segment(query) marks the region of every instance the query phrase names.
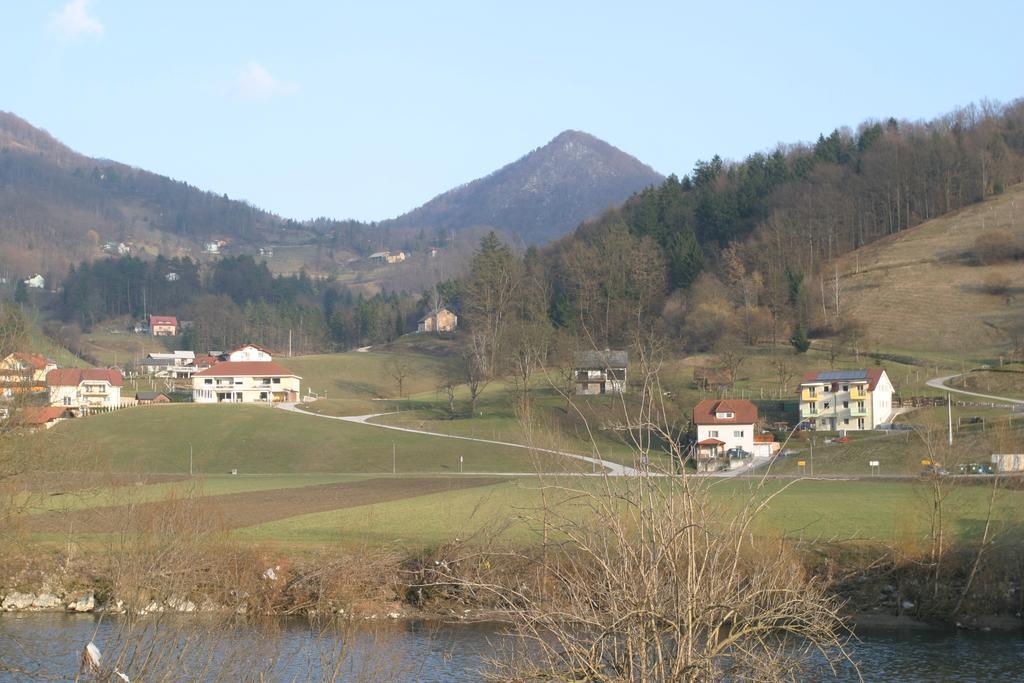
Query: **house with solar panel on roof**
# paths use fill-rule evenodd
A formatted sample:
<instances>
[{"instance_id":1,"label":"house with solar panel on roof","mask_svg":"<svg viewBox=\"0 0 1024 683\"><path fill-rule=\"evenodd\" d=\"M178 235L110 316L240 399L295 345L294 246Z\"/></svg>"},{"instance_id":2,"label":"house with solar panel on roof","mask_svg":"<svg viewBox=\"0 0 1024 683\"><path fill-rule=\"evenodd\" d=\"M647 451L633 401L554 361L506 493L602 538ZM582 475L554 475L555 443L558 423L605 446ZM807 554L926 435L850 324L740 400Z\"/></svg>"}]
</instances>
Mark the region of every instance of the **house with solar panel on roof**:
<instances>
[{"instance_id":1,"label":"house with solar panel on roof","mask_svg":"<svg viewBox=\"0 0 1024 683\"><path fill-rule=\"evenodd\" d=\"M892 400L894 388L885 370L880 368L869 368L861 370L835 370L806 373L799 386L800 400L799 409L801 422L807 424L811 429L831 431L870 430L890 420L893 411Z\"/></svg>"}]
</instances>

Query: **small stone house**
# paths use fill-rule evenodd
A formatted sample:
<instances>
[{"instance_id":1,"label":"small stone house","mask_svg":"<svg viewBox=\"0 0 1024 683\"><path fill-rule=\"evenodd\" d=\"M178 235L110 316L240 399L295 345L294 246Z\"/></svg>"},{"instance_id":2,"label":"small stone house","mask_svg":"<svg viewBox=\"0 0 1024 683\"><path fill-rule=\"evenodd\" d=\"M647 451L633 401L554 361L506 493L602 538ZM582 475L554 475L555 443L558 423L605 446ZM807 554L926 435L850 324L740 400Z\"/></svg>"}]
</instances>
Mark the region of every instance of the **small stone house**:
<instances>
[{"instance_id":1,"label":"small stone house","mask_svg":"<svg viewBox=\"0 0 1024 683\"><path fill-rule=\"evenodd\" d=\"M458 316L447 308L443 308L427 314L418 321L417 332L421 333L430 332L451 332L455 330L458 323Z\"/></svg>"},{"instance_id":2,"label":"small stone house","mask_svg":"<svg viewBox=\"0 0 1024 683\"><path fill-rule=\"evenodd\" d=\"M573 375L576 395L625 394L627 383L628 355L625 350L612 350L606 349L602 351L587 351L575 353L573 359Z\"/></svg>"}]
</instances>

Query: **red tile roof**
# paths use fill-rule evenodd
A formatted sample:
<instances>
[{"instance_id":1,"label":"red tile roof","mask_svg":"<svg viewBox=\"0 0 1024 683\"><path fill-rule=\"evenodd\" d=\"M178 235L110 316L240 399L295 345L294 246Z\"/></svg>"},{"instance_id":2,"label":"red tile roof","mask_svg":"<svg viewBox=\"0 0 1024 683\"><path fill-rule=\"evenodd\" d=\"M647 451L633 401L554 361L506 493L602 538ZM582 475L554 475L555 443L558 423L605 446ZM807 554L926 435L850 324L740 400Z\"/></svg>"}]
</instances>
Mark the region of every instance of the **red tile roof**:
<instances>
[{"instance_id":1,"label":"red tile roof","mask_svg":"<svg viewBox=\"0 0 1024 683\"><path fill-rule=\"evenodd\" d=\"M172 325L176 327L178 326L178 322L176 316L171 316L149 315L149 323L151 327L154 325Z\"/></svg>"},{"instance_id":2,"label":"red tile roof","mask_svg":"<svg viewBox=\"0 0 1024 683\"><path fill-rule=\"evenodd\" d=\"M18 351L12 354L15 358L19 360L24 364L38 370L44 369L49 364L53 364L53 361L50 360L39 354Z\"/></svg>"},{"instance_id":3,"label":"red tile roof","mask_svg":"<svg viewBox=\"0 0 1024 683\"><path fill-rule=\"evenodd\" d=\"M222 361L204 370L195 373L193 377L254 376L270 376L299 377L294 373L273 361Z\"/></svg>"},{"instance_id":4,"label":"red tile roof","mask_svg":"<svg viewBox=\"0 0 1024 683\"><path fill-rule=\"evenodd\" d=\"M86 381L107 381L113 386L123 386L123 376L120 370L116 369L90 368L85 369L71 368L51 370L46 376L46 383L50 386L77 386Z\"/></svg>"},{"instance_id":5,"label":"red tile roof","mask_svg":"<svg viewBox=\"0 0 1024 683\"><path fill-rule=\"evenodd\" d=\"M47 407L27 407L15 415L15 420L21 424L34 425L42 425L52 420L60 419L66 415L67 408L60 406L51 406Z\"/></svg>"},{"instance_id":6,"label":"red tile roof","mask_svg":"<svg viewBox=\"0 0 1024 683\"><path fill-rule=\"evenodd\" d=\"M754 424L758 418L758 409L752 402L741 399L733 399L719 400L709 399L700 402L693 408L693 422L698 425L739 424ZM716 413L730 412L734 414L732 418L717 418Z\"/></svg>"},{"instance_id":7,"label":"red tile roof","mask_svg":"<svg viewBox=\"0 0 1024 683\"><path fill-rule=\"evenodd\" d=\"M725 445L725 442L714 438L709 438L698 442L697 443L698 446L710 446Z\"/></svg>"}]
</instances>

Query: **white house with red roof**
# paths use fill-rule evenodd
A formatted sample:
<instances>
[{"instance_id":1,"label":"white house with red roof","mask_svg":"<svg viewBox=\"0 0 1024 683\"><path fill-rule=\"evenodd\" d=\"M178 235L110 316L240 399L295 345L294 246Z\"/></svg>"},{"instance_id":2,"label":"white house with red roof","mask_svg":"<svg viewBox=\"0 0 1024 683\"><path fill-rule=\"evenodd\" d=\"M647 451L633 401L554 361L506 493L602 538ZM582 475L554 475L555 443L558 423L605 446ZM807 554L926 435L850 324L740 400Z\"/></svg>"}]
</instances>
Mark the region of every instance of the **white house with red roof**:
<instances>
[{"instance_id":1,"label":"white house with red roof","mask_svg":"<svg viewBox=\"0 0 1024 683\"><path fill-rule=\"evenodd\" d=\"M799 387L800 397L800 419L813 429L833 431L848 430L870 430L890 420L893 412L892 401L894 388L885 370L881 368L868 368L859 370L835 370L811 372L806 373Z\"/></svg>"},{"instance_id":2,"label":"white house with red roof","mask_svg":"<svg viewBox=\"0 0 1024 683\"><path fill-rule=\"evenodd\" d=\"M149 320L150 334L153 336L174 336L178 334L179 323L175 316L150 315Z\"/></svg>"},{"instance_id":3,"label":"white house with red roof","mask_svg":"<svg viewBox=\"0 0 1024 683\"><path fill-rule=\"evenodd\" d=\"M708 399L700 402L693 408L693 422L697 430L697 439L695 455L699 468L704 470L715 469L711 464L727 457L730 450L739 449L748 454L754 454L755 426L758 420L758 407L748 400L736 399Z\"/></svg>"},{"instance_id":4,"label":"white house with red roof","mask_svg":"<svg viewBox=\"0 0 1024 683\"><path fill-rule=\"evenodd\" d=\"M116 409L121 407L121 391L124 381L121 371L117 369L93 368L66 368L52 370L46 374L46 383L49 389L49 401L51 406L61 406L79 413L86 413L91 411Z\"/></svg>"},{"instance_id":5,"label":"white house with red roof","mask_svg":"<svg viewBox=\"0 0 1024 683\"><path fill-rule=\"evenodd\" d=\"M254 345L246 345L230 352L227 360L216 363L192 375L193 389L193 401L197 403L259 403L294 402L299 400L301 377L271 360L269 352ZM263 358L267 360L235 360L250 357Z\"/></svg>"}]
</instances>

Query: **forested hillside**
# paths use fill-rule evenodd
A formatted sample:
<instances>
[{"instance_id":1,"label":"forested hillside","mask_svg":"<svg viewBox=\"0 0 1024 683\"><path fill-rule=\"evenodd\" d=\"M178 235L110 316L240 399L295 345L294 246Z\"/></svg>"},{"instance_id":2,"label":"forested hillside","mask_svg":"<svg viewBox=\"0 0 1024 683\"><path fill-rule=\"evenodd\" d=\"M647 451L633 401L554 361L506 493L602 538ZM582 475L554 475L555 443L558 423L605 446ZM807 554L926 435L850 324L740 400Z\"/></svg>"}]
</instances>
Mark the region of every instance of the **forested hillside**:
<instances>
[{"instance_id":1,"label":"forested hillside","mask_svg":"<svg viewBox=\"0 0 1024 683\"><path fill-rule=\"evenodd\" d=\"M135 257L105 258L71 267L50 310L55 319L46 326L48 334L69 348L77 348L79 335L115 318L127 326L149 314L174 315L187 323L181 346L201 352L254 342L276 349L287 349L290 337L295 353L319 352L389 341L415 328L416 319L424 312L425 302L421 296L404 293L383 293L368 297L356 294L330 280L313 278L303 273L290 276L273 275L265 263L247 255L222 258L205 267L189 258L143 260Z\"/></svg>"},{"instance_id":2,"label":"forested hillside","mask_svg":"<svg viewBox=\"0 0 1024 683\"><path fill-rule=\"evenodd\" d=\"M543 252L553 323L584 328L602 344L620 343L639 312L646 311L680 343L692 349L710 348L726 338L747 342L787 339L791 335L834 333L858 323L841 303L845 296L830 260L859 247L1004 192L1009 185L1024 181L1024 100L1001 106L967 107L928 122L868 121L855 130L841 129L820 137L815 144L784 146L731 164L719 158L697 163L692 173L648 189Z\"/></svg>"},{"instance_id":3,"label":"forested hillside","mask_svg":"<svg viewBox=\"0 0 1024 683\"><path fill-rule=\"evenodd\" d=\"M582 222L620 204L636 192L662 182L664 178L648 166L604 141L580 131L564 131L547 144L489 175L444 193L418 208L395 219L382 222L381 227L410 228L446 232L482 227L505 233L523 244L543 244L566 234Z\"/></svg>"},{"instance_id":4,"label":"forested hillside","mask_svg":"<svg viewBox=\"0 0 1024 683\"><path fill-rule=\"evenodd\" d=\"M240 201L201 190L182 182L115 162L82 156L13 114L0 112L0 249L0 265L19 276L34 271L60 275L72 262L97 256L101 245L108 241L131 241L139 252L170 257L196 253L204 240L217 237L249 243L271 238L280 239L282 231L303 232L301 227Z\"/></svg>"}]
</instances>

